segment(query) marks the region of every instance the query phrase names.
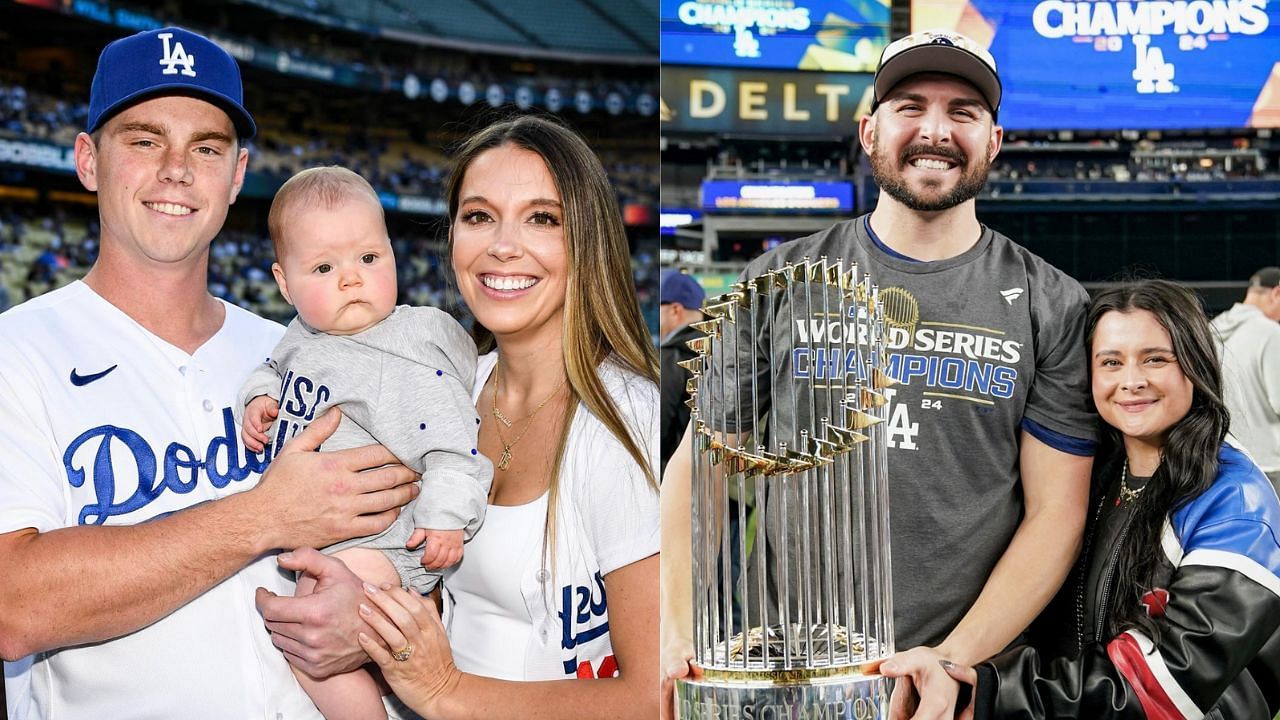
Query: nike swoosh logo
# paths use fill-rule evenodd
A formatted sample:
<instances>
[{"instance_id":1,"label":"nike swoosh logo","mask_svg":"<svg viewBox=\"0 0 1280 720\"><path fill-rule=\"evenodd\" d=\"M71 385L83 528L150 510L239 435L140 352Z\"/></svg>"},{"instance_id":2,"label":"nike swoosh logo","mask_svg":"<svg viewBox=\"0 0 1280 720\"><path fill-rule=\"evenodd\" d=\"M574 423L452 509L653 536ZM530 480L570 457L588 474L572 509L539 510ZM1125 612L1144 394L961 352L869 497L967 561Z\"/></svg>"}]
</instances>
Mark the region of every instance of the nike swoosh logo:
<instances>
[{"instance_id":1,"label":"nike swoosh logo","mask_svg":"<svg viewBox=\"0 0 1280 720\"><path fill-rule=\"evenodd\" d=\"M119 365L114 365L100 372L87 375L81 375L73 368L70 375L70 380L73 385L78 386L83 386L93 382L102 378L116 369Z\"/></svg>"}]
</instances>

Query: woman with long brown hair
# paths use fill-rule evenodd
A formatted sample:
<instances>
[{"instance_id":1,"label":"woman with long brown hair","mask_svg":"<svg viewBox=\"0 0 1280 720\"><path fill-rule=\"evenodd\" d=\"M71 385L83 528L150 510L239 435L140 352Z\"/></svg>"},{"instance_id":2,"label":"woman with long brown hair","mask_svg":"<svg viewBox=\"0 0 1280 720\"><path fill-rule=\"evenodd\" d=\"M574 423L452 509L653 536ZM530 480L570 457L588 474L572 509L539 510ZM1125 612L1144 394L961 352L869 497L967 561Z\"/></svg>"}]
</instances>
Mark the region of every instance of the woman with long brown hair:
<instances>
[{"instance_id":1,"label":"woman with long brown hair","mask_svg":"<svg viewBox=\"0 0 1280 720\"><path fill-rule=\"evenodd\" d=\"M474 396L480 417L479 449L495 463L486 523L467 547L463 561L445 579L443 592L448 639L431 603L398 588L370 590L363 615L379 637L364 633L360 644L379 665L401 702L426 717L656 717L656 625L658 609L657 362L636 301L626 237L611 186L596 156L578 135L547 119L524 117L490 126L463 144L446 190L450 216L449 250L460 293L476 320L475 335L481 353Z\"/></svg>"}]
</instances>

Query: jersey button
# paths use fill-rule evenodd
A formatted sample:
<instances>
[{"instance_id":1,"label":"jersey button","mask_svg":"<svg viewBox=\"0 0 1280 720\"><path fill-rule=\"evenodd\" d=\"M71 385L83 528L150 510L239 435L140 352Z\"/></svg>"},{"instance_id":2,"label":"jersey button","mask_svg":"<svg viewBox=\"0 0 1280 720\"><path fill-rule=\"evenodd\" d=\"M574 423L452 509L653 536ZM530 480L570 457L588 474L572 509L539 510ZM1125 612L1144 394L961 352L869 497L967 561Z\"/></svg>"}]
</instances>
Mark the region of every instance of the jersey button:
<instances>
[{"instance_id":1,"label":"jersey button","mask_svg":"<svg viewBox=\"0 0 1280 720\"><path fill-rule=\"evenodd\" d=\"M187 372L187 366L185 365L181 365L183 366L179 366L178 370L180 374L185 376Z\"/></svg>"},{"instance_id":2,"label":"jersey button","mask_svg":"<svg viewBox=\"0 0 1280 720\"><path fill-rule=\"evenodd\" d=\"M213 412L213 404L210 400L206 399L203 402L203 407L206 412Z\"/></svg>"}]
</instances>

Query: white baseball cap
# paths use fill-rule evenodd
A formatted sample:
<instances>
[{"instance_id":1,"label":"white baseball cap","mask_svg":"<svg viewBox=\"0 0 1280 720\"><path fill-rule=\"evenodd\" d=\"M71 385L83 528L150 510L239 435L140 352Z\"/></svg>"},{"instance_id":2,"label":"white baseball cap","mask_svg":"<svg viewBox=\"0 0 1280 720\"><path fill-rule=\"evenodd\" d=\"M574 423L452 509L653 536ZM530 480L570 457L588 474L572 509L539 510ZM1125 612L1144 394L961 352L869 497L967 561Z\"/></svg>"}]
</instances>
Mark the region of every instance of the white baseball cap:
<instances>
[{"instance_id":1,"label":"white baseball cap","mask_svg":"<svg viewBox=\"0 0 1280 720\"><path fill-rule=\"evenodd\" d=\"M955 75L971 83L989 104L993 117L998 113L1002 89L994 58L988 51L964 35L944 29L936 29L917 32L902 38L888 45L883 52L874 79L873 111L894 86L911 75L929 72Z\"/></svg>"}]
</instances>

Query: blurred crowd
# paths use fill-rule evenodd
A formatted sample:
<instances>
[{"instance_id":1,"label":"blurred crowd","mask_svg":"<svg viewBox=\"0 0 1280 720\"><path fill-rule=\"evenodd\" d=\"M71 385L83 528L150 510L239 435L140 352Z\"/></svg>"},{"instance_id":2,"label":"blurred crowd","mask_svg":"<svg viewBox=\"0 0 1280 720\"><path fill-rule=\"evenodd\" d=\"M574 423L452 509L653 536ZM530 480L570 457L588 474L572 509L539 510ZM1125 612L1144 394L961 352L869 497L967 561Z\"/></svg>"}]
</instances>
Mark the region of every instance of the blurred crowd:
<instances>
[{"instance_id":1,"label":"blurred crowd","mask_svg":"<svg viewBox=\"0 0 1280 720\"><path fill-rule=\"evenodd\" d=\"M64 145L72 144L78 131L87 125L88 107L85 102L70 102L37 92L31 91L21 85L0 83L0 135L17 138L24 137L44 140Z\"/></svg>"},{"instance_id":2,"label":"blurred crowd","mask_svg":"<svg viewBox=\"0 0 1280 720\"><path fill-rule=\"evenodd\" d=\"M99 229L94 208L64 204L54 205L52 212L42 212L34 205L0 202L0 311L85 276L97 255ZM283 323L294 317L293 309L280 296L270 269L274 259L271 244L264 234L225 228L212 243L209 270L210 292L234 304ZM466 312L442 262L445 250L440 238L426 234L398 235L393 231L398 273L399 303L439 307L460 316ZM640 304L653 333L657 327L658 266L655 240L636 249L631 260Z\"/></svg>"},{"instance_id":3,"label":"blurred crowd","mask_svg":"<svg viewBox=\"0 0 1280 720\"><path fill-rule=\"evenodd\" d=\"M1275 174L1268 172L1263 158L1246 162L1227 163L1222 158L1205 156L1203 164L1199 159L1173 155L1166 157L1149 157L1140 155L1135 157L1102 160L1082 159L1073 157L1024 159L997 162L991 169L990 180L1021 180L1034 179L1108 181L1120 182L1139 181L1204 181L1260 178Z\"/></svg>"},{"instance_id":4,"label":"blurred crowd","mask_svg":"<svg viewBox=\"0 0 1280 720\"><path fill-rule=\"evenodd\" d=\"M250 151L249 172L261 173L280 183L302 169L322 165L343 165L361 174L378 190L401 195L440 198L450 162L443 151L406 138L384 137L363 128L348 127L337 133L289 128L289 124L265 113L259 118L260 134L248 143ZM0 83L0 137L43 140L70 147L79 130L87 124L87 103L65 101L20 85ZM601 158L613 181L620 205L635 204L657 207L659 194L655 153L609 149L601 150Z\"/></svg>"},{"instance_id":5,"label":"blurred crowd","mask_svg":"<svg viewBox=\"0 0 1280 720\"><path fill-rule=\"evenodd\" d=\"M307 166L338 164L362 174L381 192L440 199L450 162L443 149L400 133L371 131L330 122L321 129L302 126L267 113L259 118L259 135L250 142L250 172L260 174L276 185ZM0 202L0 311L83 276L96 257L98 229L94 208L69 204L37 205ZM294 314L278 293L270 271L273 254L264 233L239 230L226 227L211 247L210 286L215 295L274 319L285 322ZM66 101L22 84L0 82L0 137L72 145L77 132L87 124L87 103ZM441 307L457 313L462 307L439 261L443 248L432 221L404 224L410 231L395 239L402 303ZM646 152L608 143L599 152L616 190L620 206L637 205L657 208L659 192L656 152ZM656 302L652 310L645 305L657 293L656 239L651 250L639 249L632 260L641 304L656 329Z\"/></svg>"}]
</instances>

